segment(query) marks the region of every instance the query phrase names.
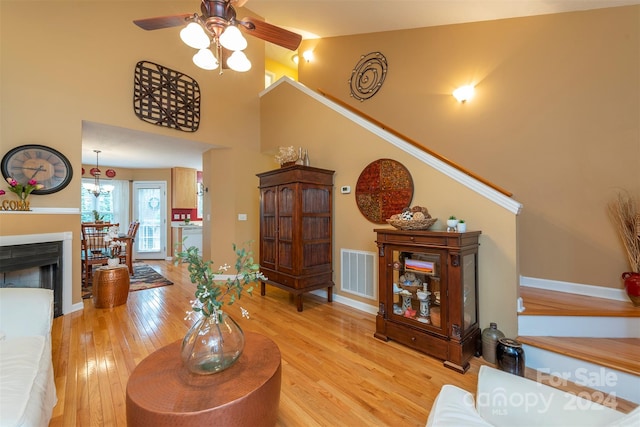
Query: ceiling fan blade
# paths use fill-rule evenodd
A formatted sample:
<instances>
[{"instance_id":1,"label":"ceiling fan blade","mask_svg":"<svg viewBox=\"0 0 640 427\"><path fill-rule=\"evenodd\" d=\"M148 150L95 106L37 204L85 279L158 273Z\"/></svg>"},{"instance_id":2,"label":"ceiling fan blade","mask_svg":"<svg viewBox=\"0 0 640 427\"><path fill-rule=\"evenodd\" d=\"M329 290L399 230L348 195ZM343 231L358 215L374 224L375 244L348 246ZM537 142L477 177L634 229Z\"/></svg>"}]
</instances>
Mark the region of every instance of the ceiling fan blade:
<instances>
[{"instance_id":1,"label":"ceiling fan blade","mask_svg":"<svg viewBox=\"0 0 640 427\"><path fill-rule=\"evenodd\" d=\"M185 25L194 14L182 14L180 15L175 15L134 20L134 24L145 30L153 30L166 28Z\"/></svg>"},{"instance_id":2,"label":"ceiling fan blade","mask_svg":"<svg viewBox=\"0 0 640 427\"><path fill-rule=\"evenodd\" d=\"M283 47L292 50L296 50L302 40L302 36L296 33L284 29L255 18L245 17L240 23L239 27L246 33L266 41Z\"/></svg>"}]
</instances>

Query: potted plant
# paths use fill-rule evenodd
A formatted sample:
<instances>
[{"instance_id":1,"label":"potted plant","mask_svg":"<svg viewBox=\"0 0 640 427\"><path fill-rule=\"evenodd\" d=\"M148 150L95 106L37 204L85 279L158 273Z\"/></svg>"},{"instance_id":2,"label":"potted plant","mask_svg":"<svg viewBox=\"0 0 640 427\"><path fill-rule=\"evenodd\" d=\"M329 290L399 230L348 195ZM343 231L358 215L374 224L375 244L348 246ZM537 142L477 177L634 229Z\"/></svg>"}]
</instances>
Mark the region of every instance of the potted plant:
<instances>
[{"instance_id":1,"label":"potted plant","mask_svg":"<svg viewBox=\"0 0 640 427\"><path fill-rule=\"evenodd\" d=\"M94 223L99 224L99 223L103 223L104 215L98 214L100 213L96 210L94 210L92 211L94 218Z\"/></svg>"},{"instance_id":2,"label":"potted plant","mask_svg":"<svg viewBox=\"0 0 640 427\"><path fill-rule=\"evenodd\" d=\"M187 319L195 317L196 321L183 340L181 353L183 362L190 371L197 374L210 374L221 371L231 366L240 356L244 347L244 335L239 325L221 309L226 304L231 305L242 296L244 290L251 296L254 284L267 278L259 271L259 264L255 263L251 251L232 245L237 257L235 265L236 274L226 275L226 271L231 268L226 263L215 272L212 267L213 261L204 261L194 246L180 251L180 243L176 245L177 251L174 263L187 263L191 281L196 285L195 295L196 299L192 303L192 311L188 312ZM241 307L242 317L248 317L248 312Z\"/></svg>"},{"instance_id":3,"label":"potted plant","mask_svg":"<svg viewBox=\"0 0 640 427\"><path fill-rule=\"evenodd\" d=\"M461 232L466 232L466 224L465 220L461 219L460 219L456 227L458 232L463 233Z\"/></svg>"},{"instance_id":4,"label":"potted plant","mask_svg":"<svg viewBox=\"0 0 640 427\"><path fill-rule=\"evenodd\" d=\"M104 241L108 243L107 252L107 263L109 267L114 267L120 265L120 256L122 249L126 246L126 242L121 241L117 239L119 230L117 226L111 226L108 231L107 235L104 237Z\"/></svg>"},{"instance_id":5,"label":"potted plant","mask_svg":"<svg viewBox=\"0 0 640 427\"><path fill-rule=\"evenodd\" d=\"M456 227L458 223L458 222L457 218L453 215L451 215L447 221L447 231L456 231Z\"/></svg>"},{"instance_id":6,"label":"potted plant","mask_svg":"<svg viewBox=\"0 0 640 427\"><path fill-rule=\"evenodd\" d=\"M622 273L625 289L634 306L640 306L640 212L638 209L637 200L628 194L619 193L616 199L609 203L608 208L610 216L623 243L631 271Z\"/></svg>"}]
</instances>

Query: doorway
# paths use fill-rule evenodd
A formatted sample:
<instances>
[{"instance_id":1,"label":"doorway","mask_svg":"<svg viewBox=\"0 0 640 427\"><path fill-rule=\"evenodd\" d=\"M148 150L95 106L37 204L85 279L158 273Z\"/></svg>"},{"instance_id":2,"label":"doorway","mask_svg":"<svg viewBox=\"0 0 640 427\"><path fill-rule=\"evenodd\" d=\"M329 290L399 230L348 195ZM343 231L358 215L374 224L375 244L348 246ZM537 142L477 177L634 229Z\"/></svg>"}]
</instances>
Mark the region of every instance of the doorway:
<instances>
[{"instance_id":1,"label":"doorway","mask_svg":"<svg viewBox=\"0 0 640 427\"><path fill-rule=\"evenodd\" d=\"M133 255L135 259L165 259L167 252L167 223L166 218L167 210L166 181L135 181L133 184L133 217L138 220L140 224L135 242Z\"/></svg>"}]
</instances>

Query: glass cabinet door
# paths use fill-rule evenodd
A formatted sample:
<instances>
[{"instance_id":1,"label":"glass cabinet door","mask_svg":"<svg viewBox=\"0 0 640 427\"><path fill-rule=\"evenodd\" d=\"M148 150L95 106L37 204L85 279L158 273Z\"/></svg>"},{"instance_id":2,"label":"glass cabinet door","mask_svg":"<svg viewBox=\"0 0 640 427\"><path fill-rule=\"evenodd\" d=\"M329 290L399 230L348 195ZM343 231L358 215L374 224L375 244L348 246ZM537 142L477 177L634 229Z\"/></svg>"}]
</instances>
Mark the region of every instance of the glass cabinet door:
<instances>
[{"instance_id":1,"label":"glass cabinet door","mask_svg":"<svg viewBox=\"0 0 640 427\"><path fill-rule=\"evenodd\" d=\"M462 257L463 307L463 313L464 317L463 322L463 331L467 331L468 328L478 323L477 314L477 300L476 263L476 253L470 253L472 254L467 254Z\"/></svg>"},{"instance_id":2,"label":"glass cabinet door","mask_svg":"<svg viewBox=\"0 0 640 427\"><path fill-rule=\"evenodd\" d=\"M390 310L390 317L397 321L410 322L417 322L421 328L425 327L444 333L444 327L446 323L446 279L443 267L443 255L437 251L419 251L395 249L391 251L392 261L392 281L391 296L392 306Z\"/></svg>"}]
</instances>

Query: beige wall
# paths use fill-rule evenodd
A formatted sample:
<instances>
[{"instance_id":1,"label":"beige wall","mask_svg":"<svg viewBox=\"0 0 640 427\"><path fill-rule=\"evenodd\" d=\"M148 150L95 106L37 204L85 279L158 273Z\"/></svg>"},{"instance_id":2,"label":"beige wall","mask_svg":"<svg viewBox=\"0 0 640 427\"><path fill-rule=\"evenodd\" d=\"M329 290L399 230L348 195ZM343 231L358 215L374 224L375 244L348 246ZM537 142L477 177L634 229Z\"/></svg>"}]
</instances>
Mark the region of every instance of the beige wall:
<instances>
[{"instance_id":1,"label":"beige wall","mask_svg":"<svg viewBox=\"0 0 640 427\"><path fill-rule=\"evenodd\" d=\"M360 213L355 200L355 187L361 171L371 162L380 158L391 158L402 163L411 173L414 184L414 195L412 205L427 206L432 216L440 219L431 229L446 229L445 219L452 214L468 220L469 230L481 230L479 264L479 290L480 322L482 326L497 321L502 331L514 337L517 333L516 305L518 276L517 271L516 230L517 218L513 213L449 178L311 98L289 84L280 84L261 98L261 122L263 151L276 153L279 146L303 146L308 149L312 166L334 170L334 237L333 258L335 293L377 308L379 302L344 293L340 279L341 264L340 251L344 249L373 252L377 257L376 235L373 230L377 228L391 228L388 224L373 224ZM338 189L346 185L351 186L351 194L341 194Z\"/></svg>"},{"instance_id":2,"label":"beige wall","mask_svg":"<svg viewBox=\"0 0 640 427\"><path fill-rule=\"evenodd\" d=\"M640 195L640 6L599 10L355 36L303 41L299 51L314 48L315 61L299 65L299 81L313 90L322 89L380 121L513 193L515 198L524 205L519 236L521 274L525 276L622 289L620 273L629 269L621 244L606 214L606 204L621 187ZM348 79L360 56L375 51L383 52L388 62L388 72L382 89L371 99L360 103L350 97ZM451 95L453 89L469 82L476 82L476 97L466 105L458 104ZM358 156L363 166L376 158L363 143ZM460 210L473 228L478 221L476 212L466 212L462 205ZM312 152L315 165L327 165L322 153ZM317 137L300 129L300 144L305 145L308 137ZM344 152L332 152L332 156L344 158ZM359 164L353 175L362 169Z\"/></svg>"},{"instance_id":3,"label":"beige wall","mask_svg":"<svg viewBox=\"0 0 640 427\"><path fill-rule=\"evenodd\" d=\"M264 87L264 42L252 37L246 51L253 63L253 69L247 73L226 72L222 75L198 69L191 61L192 51L179 40L177 28L146 32L131 23L135 19L189 12L190 6L183 1L167 1L150 3L146 1L108 2L68 1L23 1L1 0L0 5L0 154L21 144L36 143L51 146L66 155L72 163L74 174L71 184L65 189L52 195L30 197L32 207L64 208L79 209L81 170L82 120L154 133L258 152L259 140L259 93ZM194 133L181 132L141 122L134 114L132 104L134 64L142 60L150 61L186 73L198 81L201 91L201 121L199 130ZM74 231L74 258L80 260L80 214L58 215L0 214L1 235L34 233L34 226L28 224L29 219L37 219L39 228L47 229L47 224L54 224L61 231ZM74 304L80 301L80 262L74 265L73 280ZM242 193L255 195L255 185L237 190ZM149 173L140 171L133 179L148 179ZM228 247L237 236L228 235ZM227 184L234 187L234 180Z\"/></svg>"},{"instance_id":4,"label":"beige wall","mask_svg":"<svg viewBox=\"0 0 640 427\"><path fill-rule=\"evenodd\" d=\"M299 78L307 87L323 89L512 192L525 208L519 219L521 273L527 276L620 288L619 273L628 269L619 243L605 213L605 204L619 186L640 193L637 165L640 158L640 109L639 84L640 6L451 26L303 42L301 51L314 46L315 62L300 64ZM258 94L264 85L263 68L264 43L252 38L247 51L255 66L248 74L204 72L191 65L190 54L172 29L144 32L131 23L132 19L186 12L184 1L154 2L151 10L147 1L107 2L0 1L0 153L25 143L45 143L69 157L76 173L70 186L57 194L32 198L33 207L79 208L82 119L90 121L243 149L240 153L212 155L204 161L205 179L210 179L209 209L216 219L215 203L232 197L236 202L219 218L234 219L234 227L211 230L205 241L216 263L228 259L216 256L212 247L246 240L245 236L256 238L257 173L277 166L259 155L260 124L272 119L267 112L260 118ZM311 107L305 114L293 112L286 129L292 143L309 147L312 165L336 170L336 185L353 185L363 167L380 156L392 157L406 164L421 183L414 203L437 207L438 217L453 212L468 219L470 228L494 229L494 222L512 221L458 185L443 191L440 180L412 159L357 130L349 130L352 140L327 151L326 144L337 144L345 139L338 131L347 125L333 115L319 114L311 132L306 124L318 111ZM202 121L200 130L193 134L152 126L137 119L132 110L133 68L139 60L148 60L188 73L200 83L202 92ZM347 81L360 55L380 50L389 60L389 72L381 92L362 104L350 99ZM0 234L31 233L36 227L79 233L79 215L0 214ZM363 221L349 198L336 194L336 235L352 234L354 239L338 241L336 247L368 247L373 241L373 224ZM516 251L500 252L509 239L499 234L499 246L486 231L483 237L483 257L511 263ZM454 88L471 80L478 82L476 99L465 105L456 104L450 94ZM511 270L481 286L497 286L496 294L513 279ZM74 270L74 302L80 301L80 264ZM235 221L236 213L247 213L250 221L240 224ZM499 298L512 302L514 290ZM74 252L79 258L79 241L74 240Z\"/></svg>"}]
</instances>

